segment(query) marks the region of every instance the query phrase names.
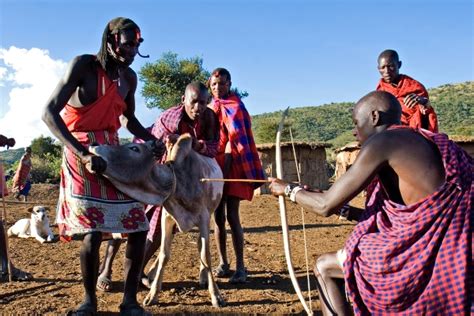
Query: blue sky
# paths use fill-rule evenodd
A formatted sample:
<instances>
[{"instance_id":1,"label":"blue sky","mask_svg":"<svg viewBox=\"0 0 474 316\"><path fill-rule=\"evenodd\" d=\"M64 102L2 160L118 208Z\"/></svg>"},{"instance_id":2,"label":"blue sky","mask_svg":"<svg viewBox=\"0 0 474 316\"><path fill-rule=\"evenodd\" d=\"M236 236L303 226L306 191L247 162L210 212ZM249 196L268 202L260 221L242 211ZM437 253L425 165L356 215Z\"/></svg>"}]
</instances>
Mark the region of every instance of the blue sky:
<instances>
[{"instance_id":1,"label":"blue sky","mask_svg":"<svg viewBox=\"0 0 474 316\"><path fill-rule=\"evenodd\" d=\"M198 56L203 58L205 68L210 70L223 66L231 71L234 85L250 94L244 101L251 115L293 107L319 105L332 102L355 101L374 88L379 77L376 67L378 53L387 48L397 49L403 64L401 71L416 78L429 88L444 84L474 80L473 53L473 2L469 0L436 0L366 1L345 0L309 1L271 0L226 1L222 0L192 1L175 0L171 1L136 0L132 1L0 0L0 133L17 138L18 146L26 146L35 136L50 134L39 118L44 105L69 61L78 54L97 53L105 23L116 16L125 16L133 19L141 28L144 41L141 47L141 53L151 55L150 59L137 58L132 67L137 71L147 62L154 62L166 51L176 52L180 58ZM149 126L160 113L157 109L147 109L140 95L140 85L137 94L137 116L144 126Z\"/></svg>"}]
</instances>

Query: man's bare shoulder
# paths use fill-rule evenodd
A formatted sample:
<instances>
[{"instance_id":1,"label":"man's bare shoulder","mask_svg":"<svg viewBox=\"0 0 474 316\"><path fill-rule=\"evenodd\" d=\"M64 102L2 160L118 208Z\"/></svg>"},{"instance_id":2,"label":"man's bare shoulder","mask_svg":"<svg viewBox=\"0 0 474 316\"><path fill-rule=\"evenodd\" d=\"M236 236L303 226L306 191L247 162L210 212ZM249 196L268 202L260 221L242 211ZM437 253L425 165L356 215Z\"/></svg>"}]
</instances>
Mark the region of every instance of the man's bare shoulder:
<instances>
[{"instance_id":1,"label":"man's bare shoulder","mask_svg":"<svg viewBox=\"0 0 474 316\"><path fill-rule=\"evenodd\" d=\"M69 69L71 73L84 73L90 71L94 68L95 68L98 62L97 61L95 55L85 54L83 55L79 55L72 59L69 65Z\"/></svg>"}]
</instances>

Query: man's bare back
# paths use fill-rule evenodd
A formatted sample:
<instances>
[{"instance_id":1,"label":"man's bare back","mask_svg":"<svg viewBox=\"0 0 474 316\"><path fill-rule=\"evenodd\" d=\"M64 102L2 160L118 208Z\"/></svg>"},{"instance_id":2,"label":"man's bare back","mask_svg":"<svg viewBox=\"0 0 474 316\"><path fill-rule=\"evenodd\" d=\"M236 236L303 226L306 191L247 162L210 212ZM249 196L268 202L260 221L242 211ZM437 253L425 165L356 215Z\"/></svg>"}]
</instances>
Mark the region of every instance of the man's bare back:
<instances>
[{"instance_id":1,"label":"man's bare back","mask_svg":"<svg viewBox=\"0 0 474 316\"><path fill-rule=\"evenodd\" d=\"M373 136L363 147L360 154L360 168L366 168L365 159L371 160L371 163L376 163L380 166L377 174L382 183L387 194L392 201L404 205L409 205L417 202L436 191L444 182L445 178L444 168L439 151L433 143L418 133L408 128L400 128L390 129Z\"/></svg>"}]
</instances>

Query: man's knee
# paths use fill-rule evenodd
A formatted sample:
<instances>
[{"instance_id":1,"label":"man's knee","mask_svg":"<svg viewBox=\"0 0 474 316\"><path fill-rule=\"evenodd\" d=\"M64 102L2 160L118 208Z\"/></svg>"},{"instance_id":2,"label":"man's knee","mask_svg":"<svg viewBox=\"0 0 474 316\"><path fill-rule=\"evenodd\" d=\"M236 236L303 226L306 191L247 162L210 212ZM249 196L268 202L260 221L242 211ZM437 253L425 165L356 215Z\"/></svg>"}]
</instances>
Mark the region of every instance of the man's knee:
<instances>
[{"instance_id":1,"label":"man's knee","mask_svg":"<svg viewBox=\"0 0 474 316\"><path fill-rule=\"evenodd\" d=\"M338 262L338 259L336 253L328 253L322 255L316 259L314 270L315 275L317 278L322 277L322 278L339 276L342 274L342 270Z\"/></svg>"},{"instance_id":2,"label":"man's knee","mask_svg":"<svg viewBox=\"0 0 474 316\"><path fill-rule=\"evenodd\" d=\"M102 241L102 233L100 232L92 232L85 234L83 240L83 244L93 247L99 245Z\"/></svg>"}]
</instances>

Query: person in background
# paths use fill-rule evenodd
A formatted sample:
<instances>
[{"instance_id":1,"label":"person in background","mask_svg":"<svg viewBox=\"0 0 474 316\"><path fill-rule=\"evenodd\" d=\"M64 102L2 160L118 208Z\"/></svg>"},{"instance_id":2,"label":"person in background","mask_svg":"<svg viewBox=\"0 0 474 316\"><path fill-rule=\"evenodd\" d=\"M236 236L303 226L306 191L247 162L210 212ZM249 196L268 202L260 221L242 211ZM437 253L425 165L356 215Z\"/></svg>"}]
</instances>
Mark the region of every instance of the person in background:
<instances>
[{"instance_id":1,"label":"person in background","mask_svg":"<svg viewBox=\"0 0 474 316\"><path fill-rule=\"evenodd\" d=\"M225 179L265 179L260 159L257 152L251 127L251 118L239 96L231 91L231 76L228 70L223 68L217 68L212 72L208 82L212 97L211 107L217 115L219 121L220 131L219 144L216 159L221 168ZM252 200L254 191L262 184L243 182L227 182L224 186L224 192L221 203L215 212L215 238L217 245L220 265L215 270L216 277L228 277L231 273L227 257L226 236L226 217L231 229L232 238L236 259L236 268L229 280L232 283L242 283L246 282L248 272L245 267L243 249L244 251L244 240L243 231L240 221L239 208L241 200Z\"/></svg>"},{"instance_id":2,"label":"person in background","mask_svg":"<svg viewBox=\"0 0 474 316\"><path fill-rule=\"evenodd\" d=\"M416 128L421 128L429 130L433 132L438 132L438 123L437 116L429 100L428 92L422 84L416 80L406 75L398 73L403 63L399 59L398 53L393 50L385 50L378 56L378 68L381 78L375 90L389 92L397 98L402 107L401 124Z\"/></svg>"},{"instance_id":3,"label":"person in background","mask_svg":"<svg viewBox=\"0 0 474 316\"><path fill-rule=\"evenodd\" d=\"M26 147L25 154L21 157L19 165L13 178L12 187L12 192L15 193L15 198L19 201L21 196L24 196L24 201L27 201L27 199L31 186L30 174L32 167L31 156L32 152L30 147Z\"/></svg>"}]
</instances>

